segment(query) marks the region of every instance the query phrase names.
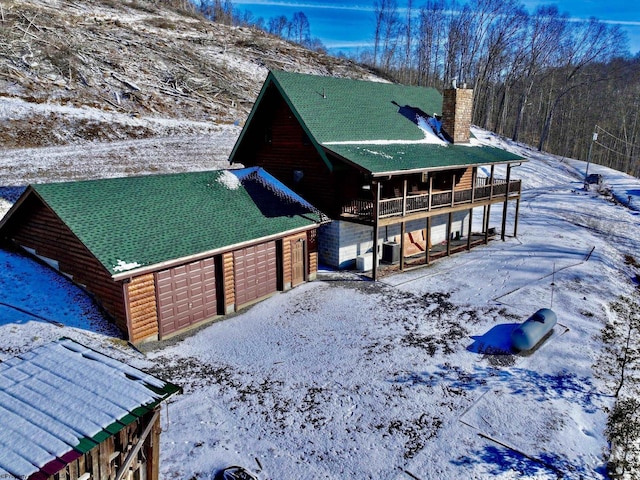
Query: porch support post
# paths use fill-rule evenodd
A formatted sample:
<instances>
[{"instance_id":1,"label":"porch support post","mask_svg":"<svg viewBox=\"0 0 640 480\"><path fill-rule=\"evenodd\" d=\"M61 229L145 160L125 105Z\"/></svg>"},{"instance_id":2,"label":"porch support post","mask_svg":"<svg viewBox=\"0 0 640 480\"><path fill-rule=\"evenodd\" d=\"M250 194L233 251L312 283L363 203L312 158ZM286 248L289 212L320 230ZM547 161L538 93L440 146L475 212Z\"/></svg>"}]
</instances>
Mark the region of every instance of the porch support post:
<instances>
[{"instance_id":1,"label":"porch support post","mask_svg":"<svg viewBox=\"0 0 640 480\"><path fill-rule=\"evenodd\" d=\"M511 164L508 164L507 168L506 183L506 190L504 203L503 208L502 224L501 231L501 240L505 242L506 224L507 212L508 208L509 192L509 188L511 169Z\"/></svg>"},{"instance_id":2,"label":"porch support post","mask_svg":"<svg viewBox=\"0 0 640 480\"><path fill-rule=\"evenodd\" d=\"M405 257L404 253L405 251L405 223L403 220L400 225L400 260L399 258L400 266L400 271L404 271Z\"/></svg>"},{"instance_id":3,"label":"porch support post","mask_svg":"<svg viewBox=\"0 0 640 480\"><path fill-rule=\"evenodd\" d=\"M455 181L456 177L454 173L452 176L452 180L451 197L452 195L451 202L451 206L452 208L455 204Z\"/></svg>"},{"instance_id":4,"label":"porch support post","mask_svg":"<svg viewBox=\"0 0 640 480\"><path fill-rule=\"evenodd\" d=\"M402 214L403 218L406 214L407 200L407 179L405 178L403 182L403 187L402 210Z\"/></svg>"},{"instance_id":5,"label":"porch support post","mask_svg":"<svg viewBox=\"0 0 640 480\"><path fill-rule=\"evenodd\" d=\"M472 179L471 200L472 206L475 200L475 192L477 180L477 167L473 167L472 174Z\"/></svg>"},{"instance_id":6,"label":"porch support post","mask_svg":"<svg viewBox=\"0 0 640 480\"><path fill-rule=\"evenodd\" d=\"M487 228L487 207L485 204L483 207L482 230L482 233L486 233L485 232Z\"/></svg>"},{"instance_id":7,"label":"porch support post","mask_svg":"<svg viewBox=\"0 0 640 480\"><path fill-rule=\"evenodd\" d=\"M426 220L426 238L425 259L427 265L428 265L430 261L430 255L431 233L431 216L429 216Z\"/></svg>"},{"instance_id":8,"label":"porch support post","mask_svg":"<svg viewBox=\"0 0 640 480\"><path fill-rule=\"evenodd\" d=\"M485 245L488 244L489 231L490 217L491 204L488 204L486 207L485 231L485 236L484 241Z\"/></svg>"},{"instance_id":9,"label":"porch support post","mask_svg":"<svg viewBox=\"0 0 640 480\"><path fill-rule=\"evenodd\" d=\"M473 208L470 208L469 211L468 233L467 244L467 250L471 250L472 227L473 215Z\"/></svg>"},{"instance_id":10,"label":"porch support post","mask_svg":"<svg viewBox=\"0 0 640 480\"><path fill-rule=\"evenodd\" d=\"M489 198L491 199L493 198L494 184L494 177L495 165L493 165L491 166L490 177L490 194Z\"/></svg>"},{"instance_id":11,"label":"porch support post","mask_svg":"<svg viewBox=\"0 0 640 480\"><path fill-rule=\"evenodd\" d=\"M375 183L376 187L374 207L374 215L373 238L373 254L372 277L373 281L377 281L378 246L379 222L379 207L381 192L381 184L378 182Z\"/></svg>"},{"instance_id":12,"label":"porch support post","mask_svg":"<svg viewBox=\"0 0 640 480\"><path fill-rule=\"evenodd\" d=\"M447 256L450 256L451 252L451 237L452 217L453 213L451 211L448 215L447 228Z\"/></svg>"},{"instance_id":13,"label":"porch support post","mask_svg":"<svg viewBox=\"0 0 640 480\"><path fill-rule=\"evenodd\" d=\"M429 174L429 178L428 197L428 211L431 211L432 199L432 190L433 178L431 174Z\"/></svg>"},{"instance_id":14,"label":"porch support post","mask_svg":"<svg viewBox=\"0 0 640 480\"><path fill-rule=\"evenodd\" d=\"M516 206L514 224L514 237L517 237L517 233L519 214L520 202L520 198L519 195L516 201Z\"/></svg>"}]
</instances>

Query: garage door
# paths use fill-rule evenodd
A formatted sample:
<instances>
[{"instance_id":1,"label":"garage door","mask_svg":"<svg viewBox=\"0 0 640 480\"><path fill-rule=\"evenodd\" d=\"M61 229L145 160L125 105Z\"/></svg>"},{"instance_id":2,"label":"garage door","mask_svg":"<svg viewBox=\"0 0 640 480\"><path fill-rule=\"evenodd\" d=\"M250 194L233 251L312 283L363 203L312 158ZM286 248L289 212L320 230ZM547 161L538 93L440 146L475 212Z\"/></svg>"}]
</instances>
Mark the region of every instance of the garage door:
<instances>
[{"instance_id":1,"label":"garage door","mask_svg":"<svg viewBox=\"0 0 640 480\"><path fill-rule=\"evenodd\" d=\"M173 333L211 317L217 315L217 299L215 277L215 265L213 257L158 272L156 276L156 284L158 300L158 312L161 337Z\"/></svg>"},{"instance_id":2,"label":"garage door","mask_svg":"<svg viewBox=\"0 0 640 480\"><path fill-rule=\"evenodd\" d=\"M255 300L277 291L277 274L276 247L275 242L270 242L246 248L234 252L234 270L236 301L236 305L241 306Z\"/></svg>"}]
</instances>

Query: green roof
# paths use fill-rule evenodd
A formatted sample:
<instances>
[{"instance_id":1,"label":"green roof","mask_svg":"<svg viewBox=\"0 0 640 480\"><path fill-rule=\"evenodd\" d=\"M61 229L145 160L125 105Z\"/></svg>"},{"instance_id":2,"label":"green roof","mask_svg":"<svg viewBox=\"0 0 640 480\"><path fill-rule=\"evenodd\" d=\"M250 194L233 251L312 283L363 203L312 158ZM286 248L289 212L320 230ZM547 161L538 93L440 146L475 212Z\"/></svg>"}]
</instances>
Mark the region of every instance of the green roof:
<instances>
[{"instance_id":1,"label":"green roof","mask_svg":"<svg viewBox=\"0 0 640 480\"><path fill-rule=\"evenodd\" d=\"M400 107L411 107L421 110L427 114L441 113L442 97L437 90L429 88L314 75L308 75L276 71L272 71L271 76L310 133L318 143L345 141L402 140L422 140L424 135L414 122L398 112Z\"/></svg>"},{"instance_id":2,"label":"green roof","mask_svg":"<svg viewBox=\"0 0 640 480\"><path fill-rule=\"evenodd\" d=\"M312 226L321 220L319 212L260 168L247 169L198 172L33 185L33 189L113 276L132 270L188 257L279 234Z\"/></svg>"},{"instance_id":3,"label":"green roof","mask_svg":"<svg viewBox=\"0 0 640 480\"><path fill-rule=\"evenodd\" d=\"M359 144L355 145L341 144L339 145L329 145L325 148L375 174L390 172L421 170L439 170L476 165L486 165L517 161L521 158L502 149L486 146L415 144L393 145Z\"/></svg>"},{"instance_id":4,"label":"green roof","mask_svg":"<svg viewBox=\"0 0 640 480\"><path fill-rule=\"evenodd\" d=\"M319 147L320 153L331 169L326 153L331 152L375 175L393 172L438 169L523 161L521 157L498 148L478 145L473 142L469 145L443 145L427 142L424 128L418 125L416 116L424 118L442 114L442 96L436 89L387 83L276 71L271 71L249 119L249 125L269 85L274 84L315 145ZM243 138L242 133L231 157Z\"/></svg>"}]
</instances>

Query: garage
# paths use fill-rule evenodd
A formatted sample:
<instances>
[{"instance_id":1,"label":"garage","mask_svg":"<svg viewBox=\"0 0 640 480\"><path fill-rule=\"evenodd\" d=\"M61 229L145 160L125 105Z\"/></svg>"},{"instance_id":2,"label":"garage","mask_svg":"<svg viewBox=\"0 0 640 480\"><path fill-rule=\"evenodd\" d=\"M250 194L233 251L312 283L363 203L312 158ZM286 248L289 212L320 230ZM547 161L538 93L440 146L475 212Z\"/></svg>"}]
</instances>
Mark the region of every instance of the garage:
<instances>
[{"instance_id":1,"label":"garage","mask_svg":"<svg viewBox=\"0 0 640 480\"><path fill-rule=\"evenodd\" d=\"M215 263L213 257L160 271L156 275L157 302L160 338L189 327L218 314Z\"/></svg>"},{"instance_id":2,"label":"garage","mask_svg":"<svg viewBox=\"0 0 640 480\"><path fill-rule=\"evenodd\" d=\"M278 282L277 267L276 242L273 241L233 251L236 304L240 307L277 291Z\"/></svg>"},{"instance_id":3,"label":"garage","mask_svg":"<svg viewBox=\"0 0 640 480\"><path fill-rule=\"evenodd\" d=\"M91 293L133 344L165 339L180 332L230 313L279 291L315 279L317 268L317 246L305 247L316 234L316 230L326 217L261 168L242 169L115 178L48 184L30 185L0 223L0 241L18 246L43 259Z\"/></svg>"}]
</instances>

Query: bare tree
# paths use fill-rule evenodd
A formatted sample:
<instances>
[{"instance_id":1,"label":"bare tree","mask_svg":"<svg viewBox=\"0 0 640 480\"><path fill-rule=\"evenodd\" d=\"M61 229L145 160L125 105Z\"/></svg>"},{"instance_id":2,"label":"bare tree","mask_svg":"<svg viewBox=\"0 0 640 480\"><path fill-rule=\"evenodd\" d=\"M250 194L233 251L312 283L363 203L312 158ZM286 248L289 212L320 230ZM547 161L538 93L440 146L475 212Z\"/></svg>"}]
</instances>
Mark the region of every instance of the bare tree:
<instances>
[{"instance_id":1,"label":"bare tree","mask_svg":"<svg viewBox=\"0 0 640 480\"><path fill-rule=\"evenodd\" d=\"M302 45L306 44L310 39L310 24L308 19L305 13L301 11L299 12L295 12L290 23L291 28L290 33L290 38L295 42Z\"/></svg>"},{"instance_id":2,"label":"bare tree","mask_svg":"<svg viewBox=\"0 0 640 480\"><path fill-rule=\"evenodd\" d=\"M621 54L624 43L619 29L610 27L594 18L587 22L573 23L571 33L563 44L561 50L564 63L557 71L559 79L550 90L543 124L538 145L538 150L542 150L547 140L556 109L561 100L571 91L582 86L591 86L606 79L607 75L595 78L587 73L585 67L595 62L605 61Z\"/></svg>"},{"instance_id":3,"label":"bare tree","mask_svg":"<svg viewBox=\"0 0 640 480\"><path fill-rule=\"evenodd\" d=\"M521 5L515 0L508 0L495 3L489 0L486 5L489 21L486 27L486 31L483 35L484 39L477 62L474 85L476 92L474 96L474 121L484 127L488 126L494 107L494 102L497 96L496 91L507 83L509 75L514 71L508 68L518 61L518 55L524 42L528 20L528 15ZM505 94L501 100L506 102L508 98ZM503 87L502 92L506 94L507 90Z\"/></svg>"},{"instance_id":4,"label":"bare tree","mask_svg":"<svg viewBox=\"0 0 640 480\"><path fill-rule=\"evenodd\" d=\"M406 17L404 28L404 57L403 62L400 68L403 73L403 79L404 83L411 84L413 83L413 60L414 56L413 51L413 0L407 0Z\"/></svg>"},{"instance_id":5,"label":"bare tree","mask_svg":"<svg viewBox=\"0 0 640 480\"><path fill-rule=\"evenodd\" d=\"M374 3L375 23L374 42L374 66L378 65L378 59L380 56L382 69L389 73L396 51L400 25L398 14L397 0L376 0Z\"/></svg>"},{"instance_id":6,"label":"bare tree","mask_svg":"<svg viewBox=\"0 0 640 480\"><path fill-rule=\"evenodd\" d=\"M538 77L547 69L553 67L553 60L558 58L559 49L568 21L568 14L561 14L556 6L541 6L536 9L531 19L528 32L529 41L524 45L525 53L525 65L523 75L523 86L521 91L517 114L512 136L514 142L519 139L521 125L523 121L525 109L528 104L529 96Z\"/></svg>"},{"instance_id":7,"label":"bare tree","mask_svg":"<svg viewBox=\"0 0 640 480\"><path fill-rule=\"evenodd\" d=\"M418 35L419 35L417 54L418 85L437 87L441 87L443 76L444 40L446 37L446 23L448 18L446 11L448 7L445 0L427 0L426 4L420 9Z\"/></svg>"},{"instance_id":8,"label":"bare tree","mask_svg":"<svg viewBox=\"0 0 640 480\"><path fill-rule=\"evenodd\" d=\"M270 18L267 23L267 28L269 33L276 35L280 37L284 37L287 30L287 25L290 23L286 16L281 15L279 16Z\"/></svg>"}]
</instances>

